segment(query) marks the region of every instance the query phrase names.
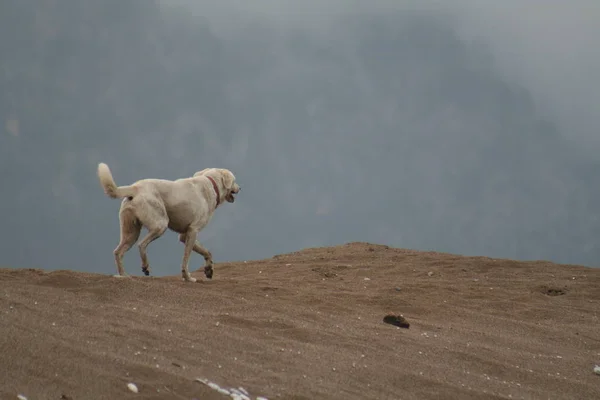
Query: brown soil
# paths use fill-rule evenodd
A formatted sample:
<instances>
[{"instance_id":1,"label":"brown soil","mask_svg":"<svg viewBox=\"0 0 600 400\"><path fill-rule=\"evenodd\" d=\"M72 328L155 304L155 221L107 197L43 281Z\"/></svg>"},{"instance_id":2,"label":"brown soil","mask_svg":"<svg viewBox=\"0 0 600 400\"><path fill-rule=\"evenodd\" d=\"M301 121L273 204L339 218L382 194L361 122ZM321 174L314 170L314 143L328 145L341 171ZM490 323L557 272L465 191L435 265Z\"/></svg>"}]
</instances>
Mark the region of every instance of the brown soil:
<instances>
[{"instance_id":1,"label":"brown soil","mask_svg":"<svg viewBox=\"0 0 600 400\"><path fill-rule=\"evenodd\" d=\"M540 262L524 262L397 249L363 243L353 243L337 247L310 249L265 260L216 265L214 279L208 282L200 269L192 275L202 281L195 284L181 282L175 266L172 277L117 279L107 275L60 271L0 269L0 399L16 399L19 393L30 399L227 399L224 395L193 379L204 378L225 388L244 386L253 397L281 399L600 399L600 377L593 373L594 364L600 364L600 269ZM411 326L406 330L382 321L387 314L402 315ZM128 382L136 383L140 393L128 391ZM129 264L128 272L142 273Z\"/></svg>"}]
</instances>

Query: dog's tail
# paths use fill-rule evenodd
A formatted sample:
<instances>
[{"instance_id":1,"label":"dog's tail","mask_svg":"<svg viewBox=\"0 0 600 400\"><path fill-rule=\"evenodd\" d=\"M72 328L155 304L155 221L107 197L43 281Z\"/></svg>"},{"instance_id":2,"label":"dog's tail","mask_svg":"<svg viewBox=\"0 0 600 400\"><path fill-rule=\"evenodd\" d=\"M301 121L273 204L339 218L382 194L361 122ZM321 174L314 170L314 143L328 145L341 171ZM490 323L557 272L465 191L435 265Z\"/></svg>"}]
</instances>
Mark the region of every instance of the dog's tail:
<instances>
[{"instance_id":1,"label":"dog's tail","mask_svg":"<svg viewBox=\"0 0 600 400\"><path fill-rule=\"evenodd\" d=\"M103 163L99 163L97 171L100 182L103 188L105 193L111 198L116 198L133 197L136 193L136 188L132 186L122 186L118 187L115 182L112 175L110 170L107 164Z\"/></svg>"}]
</instances>

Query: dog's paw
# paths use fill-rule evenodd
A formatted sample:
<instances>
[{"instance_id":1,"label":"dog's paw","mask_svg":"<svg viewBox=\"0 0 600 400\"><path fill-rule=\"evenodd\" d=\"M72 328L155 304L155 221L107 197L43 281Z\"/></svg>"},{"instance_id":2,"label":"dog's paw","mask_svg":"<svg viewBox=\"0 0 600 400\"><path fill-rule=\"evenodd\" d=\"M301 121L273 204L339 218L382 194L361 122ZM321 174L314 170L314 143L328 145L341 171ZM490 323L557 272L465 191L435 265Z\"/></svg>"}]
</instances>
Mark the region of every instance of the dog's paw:
<instances>
[{"instance_id":1,"label":"dog's paw","mask_svg":"<svg viewBox=\"0 0 600 400\"><path fill-rule=\"evenodd\" d=\"M150 269L148 268L142 267L141 269L145 276L149 276L150 274Z\"/></svg>"},{"instance_id":2,"label":"dog's paw","mask_svg":"<svg viewBox=\"0 0 600 400\"><path fill-rule=\"evenodd\" d=\"M208 266L204 268L204 271L205 275L208 279L212 279L213 275L213 270L212 266Z\"/></svg>"},{"instance_id":3,"label":"dog's paw","mask_svg":"<svg viewBox=\"0 0 600 400\"><path fill-rule=\"evenodd\" d=\"M116 274L111 276L114 278L130 278L130 276L126 274L122 275Z\"/></svg>"},{"instance_id":4,"label":"dog's paw","mask_svg":"<svg viewBox=\"0 0 600 400\"><path fill-rule=\"evenodd\" d=\"M197 282L197 279L193 277L189 276L191 277L185 278L182 279L186 282L195 283Z\"/></svg>"}]
</instances>

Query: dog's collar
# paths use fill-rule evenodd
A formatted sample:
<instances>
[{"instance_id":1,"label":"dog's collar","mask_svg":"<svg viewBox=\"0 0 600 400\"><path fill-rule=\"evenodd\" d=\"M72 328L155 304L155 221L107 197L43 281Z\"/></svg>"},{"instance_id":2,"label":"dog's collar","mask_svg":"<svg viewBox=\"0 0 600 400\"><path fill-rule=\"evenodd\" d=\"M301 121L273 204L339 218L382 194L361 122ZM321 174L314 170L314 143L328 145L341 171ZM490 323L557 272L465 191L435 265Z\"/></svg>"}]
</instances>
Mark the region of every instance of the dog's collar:
<instances>
[{"instance_id":1,"label":"dog's collar","mask_svg":"<svg viewBox=\"0 0 600 400\"><path fill-rule=\"evenodd\" d=\"M217 207L220 203L220 193L217 185L215 181L212 177L208 176L207 177L211 182L216 193L216 205Z\"/></svg>"}]
</instances>

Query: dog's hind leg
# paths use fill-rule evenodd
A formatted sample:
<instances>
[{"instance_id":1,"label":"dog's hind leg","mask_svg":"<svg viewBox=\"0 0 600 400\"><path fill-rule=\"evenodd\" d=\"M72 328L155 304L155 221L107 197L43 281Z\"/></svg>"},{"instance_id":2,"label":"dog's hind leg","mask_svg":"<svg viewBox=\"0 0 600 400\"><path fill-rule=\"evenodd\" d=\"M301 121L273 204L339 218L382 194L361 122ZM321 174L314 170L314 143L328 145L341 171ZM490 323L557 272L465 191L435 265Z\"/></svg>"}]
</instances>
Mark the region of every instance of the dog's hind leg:
<instances>
[{"instance_id":1,"label":"dog's hind leg","mask_svg":"<svg viewBox=\"0 0 600 400\"><path fill-rule=\"evenodd\" d=\"M115 259L118 274L114 276L123 277L127 276L124 269L122 260L124 255L133 245L139 238L142 226L130 209L121 209L119 213L120 227L120 242L113 252Z\"/></svg>"},{"instance_id":2,"label":"dog's hind leg","mask_svg":"<svg viewBox=\"0 0 600 400\"><path fill-rule=\"evenodd\" d=\"M191 252L194 248L196 243L197 232L193 231L185 234L184 251L181 270L183 279L188 282L196 282L196 278L191 277L188 268L189 259Z\"/></svg>"},{"instance_id":3,"label":"dog's hind leg","mask_svg":"<svg viewBox=\"0 0 600 400\"><path fill-rule=\"evenodd\" d=\"M205 261L205 265L204 270L205 274L208 279L212 279L213 273L213 265L212 254L205 248L196 240L194 244L193 251L203 256ZM179 239L182 243L186 244L186 234L180 234Z\"/></svg>"},{"instance_id":4,"label":"dog's hind leg","mask_svg":"<svg viewBox=\"0 0 600 400\"><path fill-rule=\"evenodd\" d=\"M139 246L139 251L142 262L142 270L147 277L150 273L150 268L147 256L147 247L149 244L163 235L167 229L167 225L166 221L164 225L158 225L151 228L148 228L149 232L144 239L140 242Z\"/></svg>"}]
</instances>

